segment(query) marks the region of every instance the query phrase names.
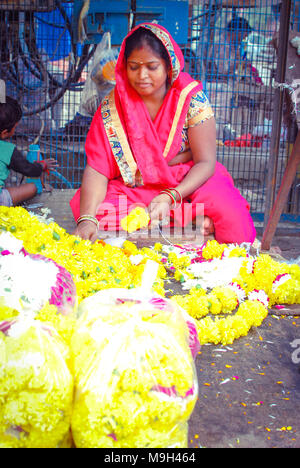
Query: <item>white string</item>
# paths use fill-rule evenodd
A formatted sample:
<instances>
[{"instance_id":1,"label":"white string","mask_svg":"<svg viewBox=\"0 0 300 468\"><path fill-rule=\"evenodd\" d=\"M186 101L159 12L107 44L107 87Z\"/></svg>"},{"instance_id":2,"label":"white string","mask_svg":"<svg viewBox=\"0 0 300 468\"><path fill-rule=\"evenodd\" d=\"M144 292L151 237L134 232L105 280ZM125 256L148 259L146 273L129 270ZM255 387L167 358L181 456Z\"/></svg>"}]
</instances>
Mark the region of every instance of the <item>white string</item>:
<instances>
[{"instance_id":1,"label":"white string","mask_svg":"<svg viewBox=\"0 0 300 468\"><path fill-rule=\"evenodd\" d=\"M281 91L285 89L287 89L289 92L293 105L292 114L293 112L296 116L299 111L297 108L297 101L295 93L295 91L299 86L299 95L300 93L300 80L297 80L297 82L293 87L293 84L288 85L290 84L284 82L282 83L274 82L274 86L275 88L279 88Z\"/></svg>"},{"instance_id":2,"label":"white string","mask_svg":"<svg viewBox=\"0 0 300 468\"><path fill-rule=\"evenodd\" d=\"M158 225L158 229L160 234L166 242L170 244L172 246L174 246L174 244L167 239L164 235L161 228L162 228L162 225L161 221Z\"/></svg>"}]
</instances>

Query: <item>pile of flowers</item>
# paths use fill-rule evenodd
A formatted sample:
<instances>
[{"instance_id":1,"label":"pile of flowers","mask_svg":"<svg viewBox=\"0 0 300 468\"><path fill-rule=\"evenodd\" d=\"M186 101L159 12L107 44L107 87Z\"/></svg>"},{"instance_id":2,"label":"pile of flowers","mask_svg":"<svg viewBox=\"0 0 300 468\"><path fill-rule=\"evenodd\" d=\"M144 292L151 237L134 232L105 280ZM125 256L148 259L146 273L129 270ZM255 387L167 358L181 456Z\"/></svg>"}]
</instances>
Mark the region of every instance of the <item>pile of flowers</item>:
<instances>
[{"instance_id":1,"label":"pile of flowers","mask_svg":"<svg viewBox=\"0 0 300 468\"><path fill-rule=\"evenodd\" d=\"M184 447L187 442L187 423L197 397L197 385L192 358L198 353L191 347L200 343L230 344L239 337L246 335L253 326L260 326L272 306L300 303L300 265L277 262L268 255L251 256L248 246L226 245L211 240L201 246L156 244L153 248L139 248L127 239L120 248L100 240L92 243L69 234L52 220L47 223L20 207L14 208L0 207L0 447L67 447L71 446L70 427L77 447L163 447L167 446ZM183 294L175 294L167 288L170 280L180 283ZM148 283L155 298L146 303L143 287ZM150 262L156 266L151 275L145 273ZM106 303L113 291L117 291L115 302ZM39 277L45 280L39 284Z\"/></svg>"},{"instance_id":2,"label":"pile of flowers","mask_svg":"<svg viewBox=\"0 0 300 468\"><path fill-rule=\"evenodd\" d=\"M44 448L71 447L70 427L73 398L73 378L68 365L70 354L69 348L61 339L53 327L27 317L0 322L0 448Z\"/></svg>"},{"instance_id":3,"label":"pile of flowers","mask_svg":"<svg viewBox=\"0 0 300 468\"><path fill-rule=\"evenodd\" d=\"M119 289L102 291L82 301L78 310L79 319L71 344L75 381L75 398L72 419L72 432L76 446L80 448L121 447L174 447L181 448L187 446L188 429L187 424L197 399L198 389L193 359L189 347L191 340L187 339L187 328L180 310L170 300L153 296L145 297L139 291L123 292Z\"/></svg>"},{"instance_id":4,"label":"pile of flowers","mask_svg":"<svg viewBox=\"0 0 300 468\"><path fill-rule=\"evenodd\" d=\"M14 208L0 207L0 230L7 231L22 242L26 251L32 254L41 254L65 268L71 275L76 286L78 302L100 290L117 287L129 289L139 287L146 263L150 259L158 263L158 273L152 289L163 297L167 294L165 279L171 279L180 282L183 291L189 291L181 295L172 295L172 299L187 311L197 321L200 343L214 343L231 344L235 339L248 333L252 326L259 326L267 315L270 307L279 304L291 304L300 303L300 265L277 262L268 255L250 256L248 246L220 244L216 241L209 241L201 246L187 245L169 245L155 244L153 249L145 247L138 249L134 243L125 240L122 248L113 246L100 240L91 243L69 234L53 221L47 224L20 207ZM50 307L46 305L40 314L45 318L54 317ZM139 217L137 212L131 213L135 226Z\"/></svg>"},{"instance_id":5,"label":"pile of flowers","mask_svg":"<svg viewBox=\"0 0 300 468\"><path fill-rule=\"evenodd\" d=\"M68 234L64 229L54 222L44 223L37 217L30 214L22 207L9 208L0 206L0 231L8 232L21 241L26 251L32 254L40 254L51 259L64 268L70 273L76 286L78 302L99 290L115 287L128 288L139 286L146 262L150 258L158 262L160 257L152 250L148 248L138 249L130 242L125 242L122 249L108 244L100 240L93 243ZM158 293L164 294L164 288L163 279L167 276L164 266L160 263L157 278L153 289ZM130 256L135 257L139 255L138 261L131 261Z\"/></svg>"},{"instance_id":6,"label":"pile of flowers","mask_svg":"<svg viewBox=\"0 0 300 468\"><path fill-rule=\"evenodd\" d=\"M214 239L201 246L185 245L162 246L160 243L155 245L155 250L161 252L163 262L181 284L183 290L190 291L185 295L173 295L171 299L175 301L197 320L200 343L215 343L230 344L236 339L247 334L252 326L260 326L267 315L270 307L280 304L291 304L300 303L300 267L296 264L290 264L277 262L268 255L262 254L254 257L249 254L249 246L242 247L234 245L220 244Z\"/></svg>"}]
</instances>

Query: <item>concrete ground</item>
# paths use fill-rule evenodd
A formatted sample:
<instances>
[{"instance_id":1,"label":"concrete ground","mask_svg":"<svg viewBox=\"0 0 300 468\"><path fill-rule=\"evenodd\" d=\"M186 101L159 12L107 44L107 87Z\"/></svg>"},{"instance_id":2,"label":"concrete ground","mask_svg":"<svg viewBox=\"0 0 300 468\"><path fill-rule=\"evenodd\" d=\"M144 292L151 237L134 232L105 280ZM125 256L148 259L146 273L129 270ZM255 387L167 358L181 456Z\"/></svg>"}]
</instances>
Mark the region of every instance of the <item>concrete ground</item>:
<instances>
[{"instance_id":1,"label":"concrete ground","mask_svg":"<svg viewBox=\"0 0 300 468\"><path fill-rule=\"evenodd\" d=\"M205 448L300 448L300 317L300 304L279 312L273 309L260 327L252 329L247 336L236 340L231 346L203 345L196 361L199 388L199 398L189 423L189 448ZM51 193L43 193L28 204L40 203L50 208L53 219L69 232L73 232L75 225L68 203L74 191L70 190L56 190ZM272 254L280 260L295 259L300 256L300 232L288 233L284 225L273 239ZM38 207L31 210L38 213ZM258 227L258 233L262 230Z\"/></svg>"}]
</instances>

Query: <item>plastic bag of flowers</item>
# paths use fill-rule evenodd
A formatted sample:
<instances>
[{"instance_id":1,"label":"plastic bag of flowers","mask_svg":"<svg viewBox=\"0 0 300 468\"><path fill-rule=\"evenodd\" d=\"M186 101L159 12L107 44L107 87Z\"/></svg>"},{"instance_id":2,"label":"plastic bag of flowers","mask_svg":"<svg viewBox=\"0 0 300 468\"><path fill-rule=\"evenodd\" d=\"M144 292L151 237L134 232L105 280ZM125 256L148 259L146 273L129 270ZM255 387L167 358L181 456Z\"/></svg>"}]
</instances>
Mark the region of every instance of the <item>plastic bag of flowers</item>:
<instances>
[{"instance_id":1,"label":"plastic bag of flowers","mask_svg":"<svg viewBox=\"0 0 300 468\"><path fill-rule=\"evenodd\" d=\"M73 393L73 378L68 366L69 354L69 349L59 337L53 328L36 320L28 318L18 318L13 320L0 322L0 448L54 448L71 446L70 427Z\"/></svg>"},{"instance_id":2,"label":"plastic bag of flowers","mask_svg":"<svg viewBox=\"0 0 300 468\"><path fill-rule=\"evenodd\" d=\"M142 448L146 447L163 448L173 447L178 448L187 448L188 420L193 410L198 394L198 387L193 358L189 344L189 330L181 311L170 306L169 301L162 298L161 303L144 299L139 290L131 292L123 289L101 291L83 300L78 307L79 319L72 339L71 346L75 384L75 395L72 419L72 434L77 448Z\"/></svg>"},{"instance_id":3,"label":"plastic bag of flowers","mask_svg":"<svg viewBox=\"0 0 300 468\"><path fill-rule=\"evenodd\" d=\"M148 259L143 273L140 287L131 289L111 288L99 292L86 298L81 302L80 306L76 311L76 318L81 318L84 323L93 320L99 316L99 309L103 315L103 310L110 310L111 306L116 306L126 302L139 304L148 309L162 310L171 314L173 313L180 316L184 320L186 327L183 328L187 331L187 341L194 359L200 350L200 344L198 336L196 321L181 307L176 302L161 296L152 290L152 287L155 282L158 268L157 263Z\"/></svg>"},{"instance_id":4,"label":"plastic bag of flowers","mask_svg":"<svg viewBox=\"0 0 300 468\"><path fill-rule=\"evenodd\" d=\"M4 232L0 234L0 295L2 307L6 306L6 313L13 312L12 315L17 315L29 309L38 311L47 303L54 305L59 313L65 315L71 315L76 305L77 296L75 284L70 273L51 259L38 254L30 254L26 252L21 241L8 232Z\"/></svg>"}]
</instances>

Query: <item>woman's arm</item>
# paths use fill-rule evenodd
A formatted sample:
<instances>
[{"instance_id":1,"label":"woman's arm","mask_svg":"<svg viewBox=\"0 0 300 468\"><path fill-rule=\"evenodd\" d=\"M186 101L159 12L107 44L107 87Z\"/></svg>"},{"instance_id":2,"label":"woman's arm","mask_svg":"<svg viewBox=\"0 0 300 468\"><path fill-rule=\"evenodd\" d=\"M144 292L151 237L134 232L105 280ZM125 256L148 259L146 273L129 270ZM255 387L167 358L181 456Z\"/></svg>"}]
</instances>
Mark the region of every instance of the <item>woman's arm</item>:
<instances>
[{"instance_id":1,"label":"woman's arm","mask_svg":"<svg viewBox=\"0 0 300 468\"><path fill-rule=\"evenodd\" d=\"M188 135L190 150L191 150L194 163L190 170L184 178L176 188L181 194L183 199L185 198L196 190L212 176L215 170L216 160L216 125L215 120L213 117L198 125L188 129Z\"/></svg>"},{"instance_id":2,"label":"woman's arm","mask_svg":"<svg viewBox=\"0 0 300 468\"><path fill-rule=\"evenodd\" d=\"M92 166L87 165L84 171L81 188L80 205L80 216L87 215L95 217L99 204L102 203L105 198L107 190L108 178L91 167ZM86 220L79 223L74 233L84 239L88 239L92 241L96 240L97 236L96 224L88 220Z\"/></svg>"},{"instance_id":3,"label":"woman's arm","mask_svg":"<svg viewBox=\"0 0 300 468\"><path fill-rule=\"evenodd\" d=\"M183 199L187 197L208 180L214 173L216 161L216 124L213 117L200 124L188 129L188 136L190 149L194 164L184 178L176 188L181 194ZM172 203L171 198L165 194L160 194L152 200L149 210L151 221L157 221L166 217ZM179 201L178 196L176 201Z\"/></svg>"}]
</instances>

